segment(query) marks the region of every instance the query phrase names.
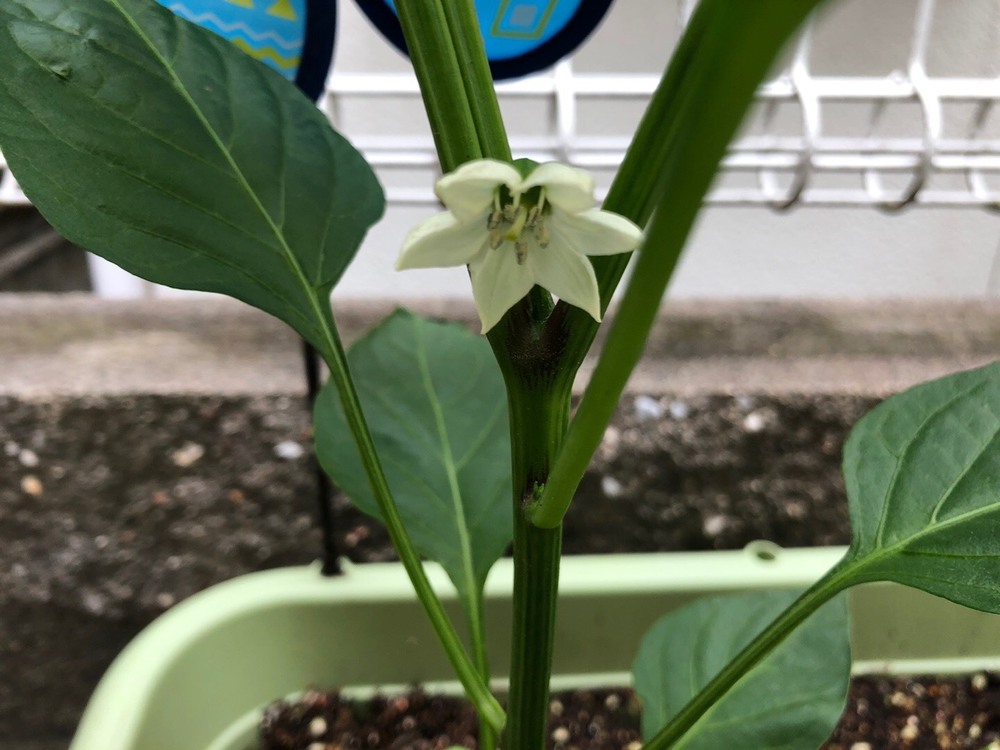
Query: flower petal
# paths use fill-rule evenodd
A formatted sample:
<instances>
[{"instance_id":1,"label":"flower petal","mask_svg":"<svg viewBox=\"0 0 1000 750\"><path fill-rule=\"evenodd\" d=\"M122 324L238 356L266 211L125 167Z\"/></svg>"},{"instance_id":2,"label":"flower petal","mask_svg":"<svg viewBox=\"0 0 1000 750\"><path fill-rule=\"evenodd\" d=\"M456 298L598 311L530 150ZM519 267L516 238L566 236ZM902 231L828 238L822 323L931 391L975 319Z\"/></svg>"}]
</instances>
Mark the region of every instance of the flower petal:
<instances>
[{"instance_id":1,"label":"flower petal","mask_svg":"<svg viewBox=\"0 0 1000 750\"><path fill-rule=\"evenodd\" d=\"M637 248L642 239L642 230L630 220L613 213L596 209L575 214L569 214L559 211L553 211L546 220L546 225L552 237L553 244L558 239L583 255L613 255L628 252Z\"/></svg>"},{"instance_id":2,"label":"flower petal","mask_svg":"<svg viewBox=\"0 0 1000 750\"><path fill-rule=\"evenodd\" d=\"M488 248L488 236L486 228L487 217L483 215L479 220L460 222L450 213L445 212L435 215L420 223L408 233L395 266L396 270L467 265L481 252Z\"/></svg>"},{"instance_id":3,"label":"flower petal","mask_svg":"<svg viewBox=\"0 0 1000 750\"><path fill-rule=\"evenodd\" d=\"M539 165L525 178L520 188L523 193L532 187L543 186L546 192L546 199L556 207L570 213L577 213L594 207L594 181L590 174L583 170L553 162Z\"/></svg>"},{"instance_id":4,"label":"flower petal","mask_svg":"<svg viewBox=\"0 0 1000 750\"><path fill-rule=\"evenodd\" d=\"M532 247L529 251L526 264L531 266L536 282L563 301L583 309L599 322L601 318L599 288L593 268L588 259L571 248L553 240L546 248Z\"/></svg>"},{"instance_id":5,"label":"flower petal","mask_svg":"<svg viewBox=\"0 0 1000 750\"><path fill-rule=\"evenodd\" d=\"M483 335L497 324L508 310L528 293L536 283L529 264L519 265L513 247L507 242L499 248L487 250L484 256L470 266L474 298L480 316Z\"/></svg>"},{"instance_id":6,"label":"flower petal","mask_svg":"<svg viewBox=\"0 0 1000 750\"><path fill-rule=\"evenodd\" d=\"M521 179L520 175L512 165L492 159L482 159L465 163L454 171L442 177L435 185L435 193L439 198L459 219L464 221L481 214L492 206L495 191L500 184L506 185L513 190L517 188Z\"/></svg>"}]
</instances>

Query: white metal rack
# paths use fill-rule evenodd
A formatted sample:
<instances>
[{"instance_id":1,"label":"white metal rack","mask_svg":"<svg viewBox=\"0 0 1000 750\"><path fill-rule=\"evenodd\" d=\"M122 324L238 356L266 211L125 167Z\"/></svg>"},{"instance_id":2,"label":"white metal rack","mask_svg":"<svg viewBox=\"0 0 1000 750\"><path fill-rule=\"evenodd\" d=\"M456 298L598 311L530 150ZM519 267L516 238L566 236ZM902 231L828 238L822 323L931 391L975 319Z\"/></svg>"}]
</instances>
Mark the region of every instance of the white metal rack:
<instances>
[{"instance_id":1,"label":"white metal rack","mask_svg":"<svg viewBox=\"0 0 1000 750\"><path fill-rule=\"evenodd\" d=\"M1000 207L1000 188L991 188L991 177L1000 180L1000 138L990 138L984 127L1000 101L1000 78L933 78L926 71L927 52L938 1L918 0L915 9L910 57L906 69L884 77L821 77L809 72L814 23L801 35L788 71L759 88L758 97L763 134L747 134L735 141L723 163L720 182L707 198L711 204L768 206L779 209L797 205L862 206L897 209L907 205ZM512 140L515 152L541 160L558 160L592 169L613 169L620 163L628 142L627 137L589 137L578 134L578 108L586 100L645 102L659 83L656 75L599 75L574 73L572 61L563 61L548 73L498 86L501 99L548 98L550 117L543 135ZM334 121L338 120L342 100L360 97L418 97L416 80L406 75L336 74L331 78L323 106ZM430 139L395 137L367 138L361 135L354 139L374 165L395 168L433 167L436 161ZM868 133L853 137L829 135L825 128L827 107L839 103L865 104L869 110ZM919 106L920 137L881 136L875 135L886 108L897 102ZM951 104L970 105L975 108L964 137L945 137L945 112ZM797 107L800 133L790 136L767 132L782 106ZM390 188L390 201L401 203L433 203L431 188ZM680 4L685 18L690 16L693 0Z\"/></svg>"},{"instance_id":2,"label":"white metal rack","mask_svg":"<svg viewBox=\"0 0 1000 750\"><path fill-rule=\"evenodd\" d=\"M813 21L800 36L783 73L760 88L751 122L730 148L708 202L713 205L770 207L779 210L797 206L866 207L894 210L910 206L967 207L1000 210L1000 74L946 78L928 73L928 52L943 11L955 22L962 11L949 0L912 0L912 26L895 31L908 38L908 58L901 68L886 75L826 76L814 71L814 40L824 21ZM585 114L603 106L639 112L658 84L658 75L582 72L570 59L541 74L498 86L502 103L542 103L537 125L511 138L515 154L542 160L557 160L594 170L605 187L627 148L630 128L594 128ZM351 73L334 71L320 106L333 121L341 125L383 177L390 208L429 207L437 201L431 189L437 161L429 134L418 134L419 92L413 75L370 71ZM349 127L350 113L359 106L399 100L407 113L391 131ZM102 274L121 275L96 259L93 268L98 293L131 296L142 293L141 282L120 277L104 284ZM0 205L28 203L0 157ZM855 108L855 127L845 134L837 107ZM697 0L678 0L681 26L686 22Z\"/></svg>"},{"instance_id":3,"label":"white metal rack","mask_svg":"<svg viewBox=\"0 0 1000 750\"><path fill-rule=\"evenodd\" d=\"M1000 78L935 78L927 74L926 58L938 0L916 0L910 57L906 69L884 77L823 77L810 73L813 24L801 35L788 71L759 88L760 132L741 136L723 161L721 178L707 200L712 204L769 206L778 209L798 205L867 206L894 209L908 205L1000 207L1000 135L991 138L985 126L1000 106ZM621 162L628 136L588 136L579 134L579 107L588 100L641 103L649 99L659 79L654 75L600 75L575 73L572 61L563 61L547 73L499 86L501 99L547 99L550 120L540 124L538 135L513 139L516 153L542 160L558 160L592 169L612 170ZM345 100L390 97L419 99L417 84L411 75L370 73L332 74L321 107L336 122ZM434 168L436 159L430 138L401 135L370 137L355 133L354 141L376 167L397 169ZM842 102L869 108L868 134L839 137L826 132L827 108ZM875 135L886 108L898 102L918 105L920 137ZM945 137L946 110L955 103L975 108L962 137ZM389 187L389 203L420 204L435 202L430 188ZM28 203L6 169L0 154L0 204ZM770 131L779 110L787 117L787 108L797 109L798 134L784 136ZM689 17L695 0L685 0L678 5L685 20Z\"/></svg>"}]
</instances>

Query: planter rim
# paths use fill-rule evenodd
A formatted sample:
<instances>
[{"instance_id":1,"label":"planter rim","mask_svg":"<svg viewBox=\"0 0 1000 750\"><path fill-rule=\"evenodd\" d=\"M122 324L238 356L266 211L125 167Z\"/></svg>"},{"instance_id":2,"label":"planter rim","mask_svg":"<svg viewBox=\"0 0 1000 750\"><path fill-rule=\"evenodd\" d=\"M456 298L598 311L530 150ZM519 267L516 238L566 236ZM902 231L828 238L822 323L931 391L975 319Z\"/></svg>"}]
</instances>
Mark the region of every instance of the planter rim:
<instances>
[{"instance_id":1,"label":"planter rim","mask_svg":"<svg viewBox=\"0 0 1000 750\"><path fill-rule=\"evenodd\" d=\"M318 564L268 570L233 578L192 596L160 616L121 652L100 682L81 721L72 748L102 746L87 739L92 735L106 736L108 719L95 717L113 717L116 743L105 747L128 747L127 738L138 734L146 712L130 708L151 693L173 663L194 640L229 623L267 611L298 606L336 602L341 605L364 604L415 599L400 563L345 564L343 576L323 578ZM663 588L666 579L673 590L691 595L744 588L799 586L823 574L842 554L843 548L781 550L768 543L756 543L738 551L569 556L562 560L561 595L569 597L604 595L615 598L641 595ZM504 558L493 567L486 585L486 600L510 597L513 563ZM433 562L424 565L435 591L447 602L457 599L445 572Z\"/></svg>"},{"instance_id":2,"label":"planter rim","mask_svg":"<svg viewBox=\"0 0 1000 750\"><path fill-rule=\"evenodd\" d=\"M220 623L259 611L302 603L320 603L334 600L344 603L379 602L413 598L413 592L399 562L355 564L342 559L342 576L322 577L319 563L273 569L246 574L220 583L191 596L161 615L122 651L103 680L98 692L110 690L116 675L140 663L152 681L158 667L169 663L187 639ZM666 583L674 591L702 593L737 588L788 588L807 584L822 575L840 559L847 547L828 547L783 549L768 542L753 542L742 550L566 556L561 562L560 595L628 596L662 589ZM510 595L513 572L512 560L500 559L489 574L485 590L486 599ZM443 601L454 601L457 597L445 572L437 563L423 563L432 586ZM698 571L696 576L673 577L669 582L654 573L668 560L672 570ZM646 570L650 575L636 576L635 570Z\"/></svg>"},{"instance_id":3,"label":"planter rim","mask_svg":"<svg viewBox=\"0 0 1000 750\"><path fill-rule=\"evenodd\" d=\"M285 674L268 701L331 680L342 688L366 689L427 682L445 690L456 689L438 648L428 630L402 567L399 563L346 564L342 576L324 579L317 564L254 573L221 583L189 598L160 617L127 646L102 679L87 708L70 750L193 750L182 745L150 743L151 702L164 683L176 690L176 662L191 659L192 644L228 638L239 623L258 618L287 629L275 636L274 641L287 640L313 612L324 617L321 631L308 631L310 636L339 640L360 680L328 665L300 681ZM627 684L627 671L637 639L656 618L698 596L759 589L807 587L840 560L846 547L781 549L770 543L755 543L740 551L571 556L562 559L558 647L571 654L553 682L567 687L595 684L610 677L618 684ZM1000 619L894 584L872 584L851 591L851 602L857 671L964 672L1000 664L995 643L1000 642ZM230 740L250 736L253 715L266 701L257 695L233 707L210 741L201 744L214 750L241 747ZM513 563L505 559L496 564L485 586L488 615L509 608ZM367 679L372 666L372 639L389 633L399 638L379 657L402 672L381 672L383 679ZM449 607L457 609L455 592L441 567L427 563L429 580ZM355 607L384 613L357 626L348 610ZM318 657L309 644L294 647L310 651L307 670ZM426 667L427 651L444 667ZM613 633L590 640L596 628L610 629ZM358 647L350 638L368 640Z\"/></svg>"}]
</instances>

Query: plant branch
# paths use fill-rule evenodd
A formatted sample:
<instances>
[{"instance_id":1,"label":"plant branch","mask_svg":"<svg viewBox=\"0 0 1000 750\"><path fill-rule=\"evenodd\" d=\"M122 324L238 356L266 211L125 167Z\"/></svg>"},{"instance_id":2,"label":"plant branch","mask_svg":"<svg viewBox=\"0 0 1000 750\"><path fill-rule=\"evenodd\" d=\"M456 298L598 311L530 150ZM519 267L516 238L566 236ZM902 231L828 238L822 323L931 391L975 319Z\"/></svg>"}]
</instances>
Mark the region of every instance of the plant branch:
<instances>
[{"instance_id":1,"label":"plant branch","mask_svg":"<svg viewBox=\"0 0 1000 750\"><path fill-rule=\"evenodd\" d=\"M492 75L479 28L479 24L475 6L472 0L449 0L443 4L452 42L462 74L463 85L483 157L510 162L512 156L495 89Z\"/></svg>"},{"instance_id":2,"label":"plant branch","mask_svg":"<svg viewBox=\"0 0 1000 750\"><path fill-rule=\"evenodd\" d=\"M331 316L325 328L326 339L323 354L339 396L348 425L354 438L382 518L394 547L408 575L416 593L459 679L477 710L495 730L501 729L506 721L505 712L490 691L488 683L470 659L460 638L426 576L422 563L403 524L376 451L373 439L364 416L359 398L348 368L346 355Z\"/></svg>"},{"instance_id":3,"label":"plant branch","mask_svg":"<svg viewBox=\"0 0 1000 750\"><path fill-rule=\"evenodd\" d=\"M490 671L485 628L484 598L480 590L473 601L469 603L468 621L469 637L473 660L480 675L488 685L490 677ZM478 717L479 737L478 750L495 750L498 731L487 719L483 714L479 713Z\"/></svg>"},{"instance_id":4,"label":"plant branch","mask_svg":"<svg viewBox=\"0 0 1000 750\"><path fill-rule=\"evenodd\" d=\"M821 0L759 0L753 3L733 3L728 0L703 0L670 64L605 207L640 221L656 209L615 321L544 491L531 511L532 522L547 528L560 524L643 348L662 298L716 170L752 99L758 83L767 73L785 42ZM552 317L567 331L566 366L575 370L580 364L597 330L585 312L560 303ZM607 303L629 259L626 255L594 259L601 286L603 305ZM657 118L666 118L666 127L657 133Z\"/></svg>"},{"instance_id":5,"label":"plant branch","mask_svg":"<svg viewBox=\"0 0 1000 750\"><path fill-rule=\"evenodd\" d=\"M467 96L464 75L447 21L443 0L397 0L396 7L429 120L437 152L444 172L452 171L465 162L481 158L483 154L472 109Z\"/></svg>"}]
</instances>

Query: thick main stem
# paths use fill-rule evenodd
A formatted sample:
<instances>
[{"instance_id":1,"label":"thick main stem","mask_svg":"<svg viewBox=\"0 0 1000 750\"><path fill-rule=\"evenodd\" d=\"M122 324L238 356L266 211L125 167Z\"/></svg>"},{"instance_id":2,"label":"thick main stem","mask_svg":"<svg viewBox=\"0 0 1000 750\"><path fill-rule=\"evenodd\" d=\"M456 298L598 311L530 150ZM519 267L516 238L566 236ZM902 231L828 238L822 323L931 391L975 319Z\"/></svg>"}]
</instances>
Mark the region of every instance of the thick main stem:
<instances>
[{"instance_id":1,"label":"thick main stem","mask_svg":"<svg viewBox=\"0 0 1000 750\"><path fill-rule=\"evenodd\" d=\"M562 440L568 420L569 406L568 389L556 387L547 378L543 383L509 384L509 398L513 453L512 460L514 487L514 568L513 637L511 659L511 679L508 703L508 722L505 734L504 750L537 750L545 746L562 532L561 526L545 529L534 526L526 517L525 509L537 486L544 484L552 461Z\"/></svg>"}]
</instances>

